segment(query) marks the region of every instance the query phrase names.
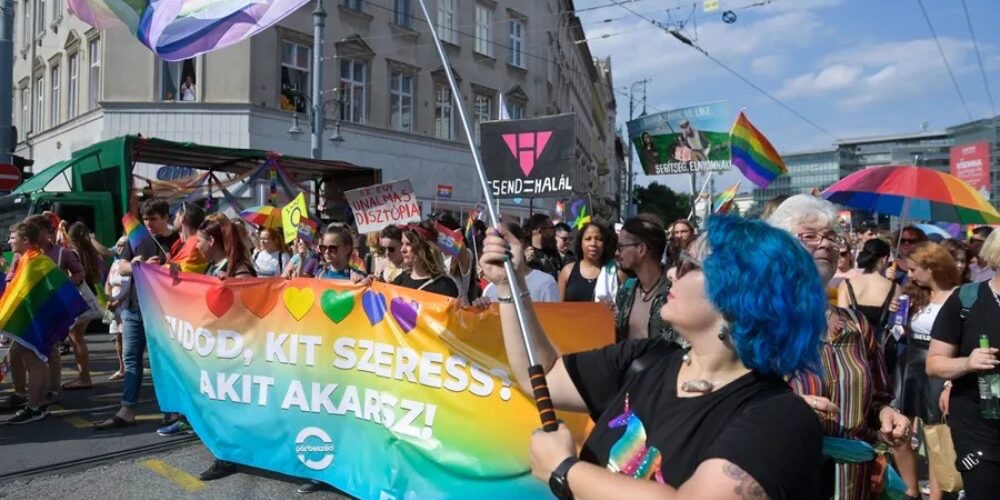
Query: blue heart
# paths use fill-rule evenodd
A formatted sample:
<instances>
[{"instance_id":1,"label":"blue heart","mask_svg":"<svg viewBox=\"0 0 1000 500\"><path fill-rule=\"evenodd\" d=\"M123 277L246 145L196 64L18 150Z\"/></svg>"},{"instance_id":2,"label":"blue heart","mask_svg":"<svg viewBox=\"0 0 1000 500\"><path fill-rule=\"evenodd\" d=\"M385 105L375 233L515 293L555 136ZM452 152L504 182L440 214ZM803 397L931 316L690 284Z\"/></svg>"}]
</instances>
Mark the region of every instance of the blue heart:
<instances>
[{"instance_id":1,"label":"blue heart","mask_svg":"<svg viewBox=\"0 0 1000 500\"><path fill-rule=\"evenodd\" d=\"M380 293L369 290L362 295L362 303L363 309L371 324L373 326L381 322L386 314L387 309L385 296Z\"/></svg>"}]
</instances>

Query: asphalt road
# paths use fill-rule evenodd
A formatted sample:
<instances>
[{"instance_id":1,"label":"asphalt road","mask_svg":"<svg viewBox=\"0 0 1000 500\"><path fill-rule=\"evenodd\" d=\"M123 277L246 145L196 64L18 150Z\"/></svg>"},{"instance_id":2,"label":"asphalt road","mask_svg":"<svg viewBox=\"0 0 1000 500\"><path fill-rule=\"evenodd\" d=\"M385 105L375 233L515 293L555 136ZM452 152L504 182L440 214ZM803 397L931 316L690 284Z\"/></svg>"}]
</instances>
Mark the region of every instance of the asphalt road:
<instances>
[{"instance_id":1,"label":"asphalt road","mask_svg":"<svg viewBox=\"0 0 1000 500\"><path fill-rule=\"evenodd\" d=\"M86 337L90 348L94 388L81 391L64 391L49 417L45 420L17 426L1 424L13 413L0 414L0 498L25 499L71 498L80 499L142 499L209 498L250 500L295 496L299 480L254 469L241 469L241 473L212 482L200 482L196 476L211 465L212 457L194 436L163 438L154 433L162 417L157 406L148 367L140 396L138 426L112 431L94 431L91 426L92 421L104 419L116 412L120 398L120 383L107 380L118 367L111 338L106 334L91 334ZM77 374L72 354L63 358L63 381L73 380ZM308 498L351 498L331 492L319 492ZM8 380L0 384L0 398L6 397L13 390Z\"/></svg>"}]
</instances>

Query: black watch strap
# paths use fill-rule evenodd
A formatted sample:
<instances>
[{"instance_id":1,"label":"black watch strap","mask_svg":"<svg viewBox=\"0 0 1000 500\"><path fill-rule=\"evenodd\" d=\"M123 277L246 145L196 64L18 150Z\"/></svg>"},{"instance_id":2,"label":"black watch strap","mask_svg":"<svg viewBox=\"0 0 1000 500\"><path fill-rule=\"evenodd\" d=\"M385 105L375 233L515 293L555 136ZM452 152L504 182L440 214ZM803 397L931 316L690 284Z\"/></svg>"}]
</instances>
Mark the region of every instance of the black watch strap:
<instances>
[{"instance_id":1,"label":"black watch strap","mask_svg":"<svg viewBox=\"0 0 1000 500\"><path fill-rule=\"evenodd\" d=\"M568 470L580 460L576 457L572 456L567 458L556 467L552 473L549 482L550 489L555 496L560 500L573 500L573 495L569 487L567 478Z\"/></svg>"}]
</instances>

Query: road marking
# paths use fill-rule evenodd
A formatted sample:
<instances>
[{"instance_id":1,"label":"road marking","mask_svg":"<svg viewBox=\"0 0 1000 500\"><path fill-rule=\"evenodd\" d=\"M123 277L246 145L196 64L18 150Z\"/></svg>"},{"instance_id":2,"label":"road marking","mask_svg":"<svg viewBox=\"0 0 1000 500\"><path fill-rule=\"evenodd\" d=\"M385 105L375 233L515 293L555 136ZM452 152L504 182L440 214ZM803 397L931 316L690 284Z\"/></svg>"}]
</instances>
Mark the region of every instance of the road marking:
<instances>
[{"instance_id":1,"label":"road marking","mask_svg":"<svg viewBox=\"0 0 1000 500\"><path fill-rule=\"evenodd\" d=\"M154 413L156 414L142 415L136 415L135 418L136 421L161 421L163 417L163 413Z\"/></svg>"},{"instance_id":2,"label":"road marking","mask_svg":"<svg viewBox=\"0 0 1000 500\"><path fill-rule=\"evenodd\" d=\"M199 491L205 488L205 484L195 477L182 470L176 468L163 461L154 459L150 459L139 462L144 466L169 480L185 491L192 492Z\"/></svg>"},{"instance_id":3,"label":"road marking","mask_svg":"<svg viewBox=\"0 0 1000 500\"><path fill-rule=\"evenodd\" d=\"M92 427L92 423L81 417L72 414L66 415L60 415L59 412L67 411L59 405L50 405L50 410L56 413L53 415L59 418L79 429L86 429Z\"/></svg>"}]
</instances>

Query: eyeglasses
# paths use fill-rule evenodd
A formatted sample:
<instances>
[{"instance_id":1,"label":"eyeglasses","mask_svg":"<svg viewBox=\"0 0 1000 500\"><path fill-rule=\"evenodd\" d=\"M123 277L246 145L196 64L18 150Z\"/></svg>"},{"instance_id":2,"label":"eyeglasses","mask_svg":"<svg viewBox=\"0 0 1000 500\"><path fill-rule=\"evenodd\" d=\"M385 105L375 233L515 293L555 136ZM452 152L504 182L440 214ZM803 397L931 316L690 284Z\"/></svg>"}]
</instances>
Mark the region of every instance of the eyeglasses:
<instances>
[{"instance_id":1,"label":"eyeglasses","mask_svg":"<svg viewBox=\"0 0 1000 500\"><path fill-rule=\"evenodd\" d=\"M680 254L680 257L676 272L676 278L679 279L690 272L702 269L702 262L685 251Z\"/></svg>"},{"instance_id":2,"label":"eyeglasses","mask_svg":"<svg viewBox=\"0 0 1000 500\"><path fill-rule=\"evenodd\" d=\"M338 251L340 247L337 245L319 245L318 248L320 252L334 252L334 253Z\"/></svg>"},{"instance_id":3,"label":"eyeglasses","mask_svg":"<svg viewBox=\"0 0 1000 500\"><path fill-rule=\"evenodd\" d=\"M642 243L619 243L616 248L620 251L625 248L638 246L644 244Z\"/></svg>"},{"instance_id":4,"label":"eyeglasses","mask_svg":"<svg viewBox=\"0 0 1000 500\"><path fill-rule=\"evenodd\" d=\"M906 238L902 238L901 240L900 238L900 244L903 245L911 245L919 242L918 241L917 239Z\"/></svg>"},{"instance_id":5,"label":"eyeglasses","mask_svg":"<svg viewBox=\"0 0 1000 500\"><path fill-rule=\"evenodd\" d=\"M834 246L840 246L841 242L838 233L831 231L818 232L814 231L807 231L805 232L799 233L795 236L804 244L811 247L817 247L825 240L829 241Z\"/></svg>"},{"instance_id":6,"label":"eyeglasses","mask_svg":"<svg viewBox=\"0 0 1000 500\"><path fill-rule=\"evenodd\" d=\"M396 252L399 248L392 246L385 246L381 249L386 253L391 254Z\"/></svg>"}]
</instances>

